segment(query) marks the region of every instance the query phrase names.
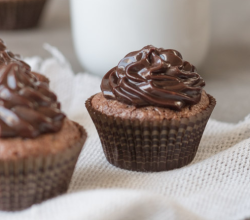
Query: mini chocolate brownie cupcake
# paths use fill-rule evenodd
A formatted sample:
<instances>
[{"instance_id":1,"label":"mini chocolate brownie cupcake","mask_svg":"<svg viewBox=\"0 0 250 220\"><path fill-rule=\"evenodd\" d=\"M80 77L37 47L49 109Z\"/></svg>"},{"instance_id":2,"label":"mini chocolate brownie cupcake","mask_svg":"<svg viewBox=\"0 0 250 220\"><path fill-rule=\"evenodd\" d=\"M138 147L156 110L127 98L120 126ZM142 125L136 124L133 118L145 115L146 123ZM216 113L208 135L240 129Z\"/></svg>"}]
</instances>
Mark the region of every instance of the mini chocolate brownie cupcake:
<instances>
[{"instance_id":1,"label":"mini chocolate brownie cupcake","mask_svg":"<svg viewBox=\"0 0 250 220\"><path fill-rule=\"evenodd\" d=\"M205 82L197 72L196 68L188 62L184 61L180 53L175 50L158 48L151 46L146 46L141 50L130 53L123 58L116 67L112 68L103 78L101 86L102 92L95 95L87 100L86 106L99 134L105 155L107 159L111 164L124 169L138 171L164 171L182 167L190 163L194 158L207 122L216 103L215 99L204 91Z\"/></svg>"},{"instance_id":2,"label":"mini chocolate brownie cupcake","mask_svg":"<svg viewBox=\"0 0 250 220\"><path fill-rule=\"evenodd\" d=\"M24 29L36 27L38 23L42 13L44 7L47 0L0 0L0 29L4 30L19 29Z\"/></svg>"},{"instance_id":3,"label":"mini chocolate brownie cupcake","mask_svg":"<svg viewBox=\"0 0 250 220\"><path fill-rule=\"evenodd\" d=\"M77 159L86 139L86 133L83 127L74 122L67 119L60 109L60 105L55 94L48 89L48 84L37 81L22 63L14 61L6 64L0 64L0 210L20 210L62 193L68 189L69 184Z\"/></svg>"},{"instance_id":4,"label":"mini chocolate brownie cupcake","mask_svg":"<svg viewBox=\"0 0 250 220\"><path fill-rule=\"evenodd\" d=\"M19 55L15 54L8 50L2 39L0 39L0 65L2 64L6 64L14 62L16 62L24 66L25 69L27 74L32 74L31 76L35 79L41 82L43 82L49 84L49 79L43 75L36 72L31 72L31 69L29 65L23 61L21 59Z\"/></svg>"}]
</instances>

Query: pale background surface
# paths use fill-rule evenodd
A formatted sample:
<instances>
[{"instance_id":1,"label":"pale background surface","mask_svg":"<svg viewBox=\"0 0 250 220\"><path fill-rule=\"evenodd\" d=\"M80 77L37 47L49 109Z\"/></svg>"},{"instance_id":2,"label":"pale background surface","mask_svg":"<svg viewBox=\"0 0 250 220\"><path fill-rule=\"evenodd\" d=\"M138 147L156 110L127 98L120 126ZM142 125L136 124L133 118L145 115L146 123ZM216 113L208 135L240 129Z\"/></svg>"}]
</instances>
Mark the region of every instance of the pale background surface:
<instances>
[{"instance_id":1,"label":"pale background surface","mask_svg":"<svg viewBox=\"0 0 250 220\"><path fill-rule=\"evenodd\" d=\"M203 76L207 84L206 91L216 97L218 103L213 113L212 117L218 120L229 122L237 122L250 113L250 87L249 85L250 79L250 16L249 12L250 6L250 1L240 1L228 0L219 0L221 1L212 0L212 27L211 44L209 52L203 66L199 69L199 73ZM31 56L38 55L42 57L46 57L50 55L42 48L43 43L46 42L59 48L70 62L75 72L81 72L85 71L81 67L76 57L73 47L70 24L69 0L51 0L47 5L40 28L26 31L9 32L5 31L0 31L0 37L4 39L10 49L14 52L22 54L24 56Z\"/></svg>"}]
</instances>

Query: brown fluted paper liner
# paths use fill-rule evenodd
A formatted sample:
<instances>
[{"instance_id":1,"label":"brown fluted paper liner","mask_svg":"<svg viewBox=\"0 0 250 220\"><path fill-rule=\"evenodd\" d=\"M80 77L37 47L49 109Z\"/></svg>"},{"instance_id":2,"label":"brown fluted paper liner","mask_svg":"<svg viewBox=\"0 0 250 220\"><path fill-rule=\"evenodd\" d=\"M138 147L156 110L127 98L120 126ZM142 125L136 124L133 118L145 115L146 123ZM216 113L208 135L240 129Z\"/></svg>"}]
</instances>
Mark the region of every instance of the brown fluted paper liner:
<instances>
[{"instance_id":1,"label":"brown fluted paper liner","mask_svg":"<svg viewBox=\"0 0 250 220\"><path fill-rule=\"evenodd\" d=\"M13 161L0 161L0 210L13 211L25 209L33 204L39 203L45 200L63 193L67 191L74 169L77 160L86 138L86 133L82 127L76 124L82 133L82 139L74 146L72 146L61 152L54 155L43 156L26 158Z\"/></svg>"},{"instance_id":2,"label":"brown fluted paper liner","mask_svg":"<svg viewBox=\"0 0 250 220\"><path fill-rule=\"evenodd\" d=\"M23 29L35 27L38 23L45 4L47 0L0 0L0 29L4 30L5 29Z\"/></svg>"},{"instance_id":3,"label":"brown fluted paper liner","mask_svg":"<svg viewBox=\"0 0 250 220\"><path fill-rule=\"evenodd\" d=\"M209 106L199 114L186 118L158 121L145 121L142 123L138 120L128 120L112 116L108 116L94 109L91 103L93 96L86 101L86 107L95 125L99 135L106 158L112 164L123 169L146 172L159 171L164 171L182 167L190 163L194 158L196 154L204 129L216 103L215 99L208 94L210 102Z\"/></svg>"}]
</instances>

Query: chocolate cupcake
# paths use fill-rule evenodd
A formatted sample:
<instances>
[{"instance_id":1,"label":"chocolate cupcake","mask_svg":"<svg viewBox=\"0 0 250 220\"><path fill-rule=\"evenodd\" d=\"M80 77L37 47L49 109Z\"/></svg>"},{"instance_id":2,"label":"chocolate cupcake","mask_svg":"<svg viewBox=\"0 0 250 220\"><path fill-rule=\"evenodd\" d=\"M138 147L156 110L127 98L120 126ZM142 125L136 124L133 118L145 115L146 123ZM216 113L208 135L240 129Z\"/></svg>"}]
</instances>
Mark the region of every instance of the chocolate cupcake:
<instances>
[{"instance_id":1,"label":"chocolate cupcake","mask_svg":"<svg viewBox=\"0 0 250 220\"><path fill-rule=\"evenodd\" d=\"M116 67L112 68L103 78L101 86L102 92L91 97L86 101L86 106L99 134L105 155L108 161L112 164L118 167L129 170L150 172L151 171L164 171L182 167L190 163L194 158L196 153L204 130L208 120L216 103L215 99L204 91L205 82L197 72L196 68L188 62L183 60L182 56L178 51L174 50L158 48L151 46L146 46L141 50L130 53L123 58Z\"/></svg>"},{"instance_id":2,"label":"chocolate cupcake","mask_svg":"<svg viewBox=\"0 0 250 220\"><path fill-rule=\"evenodd\" d=\"M19 29L26 29L35 27L38 23L42 13L44 7L47 0L0 0L0 29L4 30Z\"/></svg>"},{"instance_id":3,"label":"chocolate cupcake","mask_svg":"<svg viewBox=\"0 0 250 220\"><path fill-rule=\"evenodd\" d=\"M10 211L23 209L57 195L61 194L67 190L77 159L86 139L86 133L83 127L74 122L67 119L60 109L60 105L55 94L48 89L48 84L37 81L27 69L25 65L19 62L11 62L9 63L0 65L0 209Z\"/></svg>"},{"instance_id":4,"label":"chocolate cupcake","mask_svg":"<svg viewBox=\"0 0 250 220\"><path fill-rule=\"evenodd\" d=\"M30 76L34 78L34 80L36 80L49 84L49 79L43 75L36 72L31 72L31 69L29 65L22 60L21 59L19 55L15 54L8 50L2 39L0 39L0 65L11 63L13 63L14 62L24 66L23 67L26 69L26 74L32 75Z\"/></svg>"}]
</instances>

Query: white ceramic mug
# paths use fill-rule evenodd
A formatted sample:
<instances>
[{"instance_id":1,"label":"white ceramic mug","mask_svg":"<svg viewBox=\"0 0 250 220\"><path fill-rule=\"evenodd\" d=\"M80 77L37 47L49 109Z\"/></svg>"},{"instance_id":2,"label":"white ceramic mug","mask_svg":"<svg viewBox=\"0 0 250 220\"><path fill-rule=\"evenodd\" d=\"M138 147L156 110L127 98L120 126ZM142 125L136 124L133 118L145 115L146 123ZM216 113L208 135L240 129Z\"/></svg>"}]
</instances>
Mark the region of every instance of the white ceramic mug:
<instances>
[{"instance_id":1,"label":"white ceramic mug","mask_svg":"<svg viewBox=\"0 0 250 220\"><path fill-rule=\"evenodd\" d=\"M210 25L210 0L114 0L71 0L71 8L72 26L74 46L78 57L84 69L89 72L102 76L110 69L118 64L119 60L123 58L129 52L140 49L145 46L151 44L157 47L160 47L178 50L182 54L184 59L196 66L200 65L204 58L208 48Z\"/></svg>"}]
</instances>

